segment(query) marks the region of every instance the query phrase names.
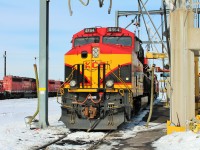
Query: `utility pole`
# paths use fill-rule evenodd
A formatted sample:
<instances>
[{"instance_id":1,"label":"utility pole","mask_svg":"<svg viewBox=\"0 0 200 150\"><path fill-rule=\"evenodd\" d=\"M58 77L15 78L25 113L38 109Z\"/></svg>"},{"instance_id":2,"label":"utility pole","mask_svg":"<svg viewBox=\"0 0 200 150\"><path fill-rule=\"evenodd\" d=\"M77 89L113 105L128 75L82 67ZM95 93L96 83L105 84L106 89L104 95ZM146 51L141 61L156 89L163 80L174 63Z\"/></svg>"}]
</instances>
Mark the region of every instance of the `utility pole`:
<instances>
[{"instance_id":1,"label":"utility pole","mask_svg":"<svg viewBox=\"0 0 200 150\"><path fill-rule=\"evenodd\" d=\"M6 50L3 57L4 57L4 78L6 75Z\"/></svg>"},{"instance_id":2,"label":"utility pole","mask_svg":"<svg viewBox=\"0 0 200 150\"><path fill-rule=\"evenodd\" d=\"M39 99L40 97L39 106L39 124L40 128L45 128L49 125L48 120L48 58L49 40L49 4L50 0L40 0L40 30L39 49Z\"/></svg>"}]
</instances>

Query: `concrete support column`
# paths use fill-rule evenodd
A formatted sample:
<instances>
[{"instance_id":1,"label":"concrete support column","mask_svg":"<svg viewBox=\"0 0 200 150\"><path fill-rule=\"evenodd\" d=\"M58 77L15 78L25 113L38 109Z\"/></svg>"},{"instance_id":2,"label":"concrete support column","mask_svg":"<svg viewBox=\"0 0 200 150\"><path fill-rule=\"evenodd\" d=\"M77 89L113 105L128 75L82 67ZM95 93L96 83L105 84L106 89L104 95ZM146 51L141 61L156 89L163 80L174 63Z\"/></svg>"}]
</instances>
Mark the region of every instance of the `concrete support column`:
<instances>
[{"instance_id":1,"label":"concrete support column","mask_svg":"<svg viewBox=\"0 0 200 150\"><path fill-rule=\"evenodd\" d=\"M177 8L184 8L185 6L186 0L177 0L176 5L177 3Z\"/></svg>"},{"instance_id":2,"label":"concrete support column","mask_svg":"<svg viewBox=\"0 0 200 150\"><path fill-rule=\"evenodd\" d=\"M191 119L195 116L195 85L194 64L194 52L190 50L189 51L188 42L189 38L188 37L190 30L188 29L193 28L193 20L194 20L193 16L194 16L193 12L182 7L176 10L170 14L170 27L171 53L171 92L170 119L173 124L178 125L186 127L186 121L190 120ZM180 0L179 0L181 5L184 5L181 3L185 3Z\"/></svg>"}]
</instances>

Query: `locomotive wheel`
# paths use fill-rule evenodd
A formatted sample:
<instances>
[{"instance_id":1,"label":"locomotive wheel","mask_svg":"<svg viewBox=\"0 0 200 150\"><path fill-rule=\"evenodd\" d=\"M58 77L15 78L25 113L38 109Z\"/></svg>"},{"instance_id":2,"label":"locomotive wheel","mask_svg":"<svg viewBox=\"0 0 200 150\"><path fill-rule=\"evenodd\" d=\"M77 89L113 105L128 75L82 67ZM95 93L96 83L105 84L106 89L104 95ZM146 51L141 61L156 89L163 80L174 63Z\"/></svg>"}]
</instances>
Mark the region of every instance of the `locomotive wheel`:
<instances>
[{"instance_id":1,"label":"locomotive wheel","mask_svg":"<svg viewBox=\"0 0 200 150\"><path fill-rule=\"evenodd\" d=\"M134 110L135 114L138 114L139 110L140 112L141 106L141 98L137 98L134 102L134 108L135 112Z\"/></svg>"},{"instance_id":2,"label":"locomotive wheel","mask_svg":"<svg viewBox=\"0 0 200 150\"><path fill-rule=\"evenodd\" d=\"M125 116L128 122L129 121L130 121L133 115L133 110L132 112L131 106L125 106Z\"/></svg>"}]
</instances>

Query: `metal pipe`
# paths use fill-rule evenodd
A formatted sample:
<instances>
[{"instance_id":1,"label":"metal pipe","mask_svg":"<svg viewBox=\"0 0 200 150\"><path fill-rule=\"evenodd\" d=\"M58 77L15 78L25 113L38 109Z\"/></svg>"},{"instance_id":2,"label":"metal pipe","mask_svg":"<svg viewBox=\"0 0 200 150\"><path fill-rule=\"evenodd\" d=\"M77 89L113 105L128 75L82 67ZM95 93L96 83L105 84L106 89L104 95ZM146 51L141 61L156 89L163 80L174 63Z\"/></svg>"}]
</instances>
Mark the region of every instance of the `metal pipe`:
<instances>
[{"instance_id":1,"label":"metal pipe","mask_svg":"<svg viewBox=\"0 0 200 150\"><path fill-rule=\"evenodd\" d=\"M84 64L82 64L82 88L84 88L85 81L84 72Z\"/></svg>"},{"instance_id":2,"label":"metal pipe","mask_svg":"<svg viewBox=\"0 0 200 150\"><path fill-rule=\"evenodd\" d=\"M163 36L164 30L164 26L163 22L164 18L163 20L163 14L161 14L161 26L162 26L161 30L162 36L162 40L164 40L164 34ZM162 66L164 69L164 57L162 60ZM163 7L161 8L162 10L164 6L164 2L165 1L161 0L161 2L163 5ZM162 44L162 53L164 53L164 48ZM162 82L161 85L162 87L162 83L163 84L164 84L164 88L165 87L165 82L163 83Z\"/></svg>"},{"instance_id":3,"label":"metal pipe","mask_svg":"<svg viewBox=\"0 0 200 150\"><path fill-rule=\"evenodd\" d=\"M141 12L142 8L141 9L140 1L138 0L138 12ZM140 15L141 17L140 13L137 18L138 19L137 22L139 28L140 26ZM138 38L140 38L140 30L138 30Z\"/></svg>"},{"instance_id":4,"label":"metal pipe","mask_svg":"<svg viewBox=\"0 0 200 150\"><path fill-rule=\"evenodd\" d=\"M119 19L118 12L120 11L116 11L115 14L115 26L118 27L119 27Z\"/></svg>"},{"instance_id":5,"label":"metal pipe","mask_svg":"<svg viewBox=\"0 0 200 150\"><path fill-rule=\"evenodd\" d=\"M106 69L105 71L106 67L105 66L107 65L103 64L103 88L105 88L105 77Z\"/></svg>"},{"instance_id":6,"label":"metal pipe","mask_svg":"<svg viewBox=\"0 0 200 150\"><path fill-rule=\"evenodd\" d=\"M146 15L150 14L151 15L159 15L163 13L163 10L150 10L149 12L148 10L148 14L146 11L137 12L139 11L118 11L118 15L119 17L122 16L137 15L143 14ZM168 15L170 11L168 8L167 11ZM142 7L143 9L143 6Z\"/></svg>"},{"instance_id":7,"label":"metal pipe","mask_svg":"<svg viewBox=\"0 0 200 150\"><path fill-rule=\"evenodd\" d=\"M102 64L98 64L98 88L100 88L100 65Z\"/></svg>"},{"instance_id":8,"label":"metal pipe","mask_svg":"<svg viewBox=\"0 0 200 150\"><path fill-rule=\"evenodd\" d=\"M198 16L197 22L198 20L198 26L197 26L199 29L199 12L197 12L197 18ZM199 0L198 1L198 10L199 8Z\"/></svg>"},{"instance_id":9,"label":"metal pipe","mask_svg":"<svg viewBox=\"0 0 200 150\"><path fill-rule=\"evenodd\" d=\"M145 11L137 12L139 11L118 11L118 17L124 16L137 15L141 14L148 15L148 14L151 15L159 15L165 12L162 11L164 10L149 10L148 13ZM166 13L169 14L170 13L170 9L166 9ZM200 13L200 8L199 9L198 7L197 12ZM195 12L195 9L192 10Z\"/></svg>"},{"instance_id":10,"label":"metal pipe","mask_svg":"<svg viewBox=\"0 0 200 150\"><path fill-rule=\"evenodd\" d=\"M152 20L149 13L145 7L143 2L141 1L143 0L140 0L140 1L146 12L155 30L157 34L160 39L160 40L162 43L164 48L167 50L166 46L165 46L163 41L158 31L155 26L155 25Z\"/></svg>"},{"instance_id":11,"label":"metal pipe","mask_svg":"<svg viewBox=\"0 0 200 150\"><path fill-rule=\"evenodd\" d=\"M45 128L49 125L48 118L48 64L49 46L49 6L50 0L40 0L40 29L39 48L39 83L40 81L39 88L40 105L39 118L39 124L40 128Z\"/></svg>"},{"instance_id":12,"label":"metal pipe","mask_svg":"<svg viewBox=\"0 0 200 150\"><path fill-rule=\"evenodd\" d=\"M115 25L116 27L119 27L119 18L120 16L123 16L123 15L119 15L119 13L121 13L121 12L123 13L124 12L126 13L127 11L117 11L115 12ZM136 18L137 17L137 15L139 15L139 14L136 14L136 16L135 19L133 20L138 19ZM146 2L145 2L145 6L148 1L148 0L146 0ZM128 12L133 12L133 11L128 11ZM134 11L134 12L138 12L138 11ZM127 16L127 15L124 15L124 16ZM139 1L139 0L138 1ZM140 13L141 14L141 13ZM130 15L130 14L129 14Z\"/></svg>"},{"instance_id":13,"label":"metal pipe","mask_svg":"<svg viewBox=\"0 0 200 150\"><path fill-rule=\"evenodd\" d=\"M167 49L169 61L170 63L171 57L170 59L171 54L170 56L171 52L169 51L171 51L170 49L169 38L170 38L168 33L167 22L167 18L166 14L167 16L166 11L166 5L165 0L163 1L164 15L165 27L166 37L167 45Z\"/></svg>"},{"instance_id":14,"label":"metal pipe","mask_svg":"<svg viewBox=\"0 0 200 150\"><path fill-rule=\"evenodd\" d=\"M77 83L79 89L80 86L80 64L77 64Z\"/></svg>"},{"instance_id":15,"label":"metal pipe","mask_svg":"<svg viewBox=\"0 0 200 150\"><path fill-rule=\"evenodd\" d=\"M199 66L198 68L199 64L198 66L199 62L199 59L196 55L195 59L194 63L195 61L195 115L198 115L200 107L199 109Z\"/></svg>"},{"instance_id":16,"label":"metal pipe","mask_svg":"<svg viewBox=\"0 0 200 150\"><path fill-rule=\"evenodd\" d=\"M151 41L150 34L147 27L147 23L146 23L143 13L142 16L145 26L148 37L148 40ZM142 10L139 0L138 0L138 4L140 8L140 10ZM150 45L148 43L148 50L150 50Z\"/></svg>"}]
</instances>

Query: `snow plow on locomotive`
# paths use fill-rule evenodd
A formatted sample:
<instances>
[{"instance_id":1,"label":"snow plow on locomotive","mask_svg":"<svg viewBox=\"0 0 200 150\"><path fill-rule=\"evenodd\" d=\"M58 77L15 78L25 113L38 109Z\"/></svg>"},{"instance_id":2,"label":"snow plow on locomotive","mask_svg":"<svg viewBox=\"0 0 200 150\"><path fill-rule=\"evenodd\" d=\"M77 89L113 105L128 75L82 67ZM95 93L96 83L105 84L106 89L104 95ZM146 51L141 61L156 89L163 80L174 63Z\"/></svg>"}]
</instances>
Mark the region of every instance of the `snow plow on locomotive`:
<instances>
[{"instance_id":1,"label":"snow plow on locomotive","mask_svg":"<svg viewBox=\"0 0 200 150\"><path fill-rule=\"evenodd\" d=\"M100 27L96 28L87 28L75 34L72 39L72 49L65 54L65 76L66 80L63 88L62 103L61 102L62 115L60 119L69 129L105 130L113 129L117 129L118 126L124 122L131 120L132 115L138 112L141 106L141 99L144 97L150 97L150 75L147 71L148 67L147 61L144 57L144 51L141 45L141 41L135 36L135 34L125 29L117 27L111 27L105 28Z\"/></svg>"}]
</instances>

